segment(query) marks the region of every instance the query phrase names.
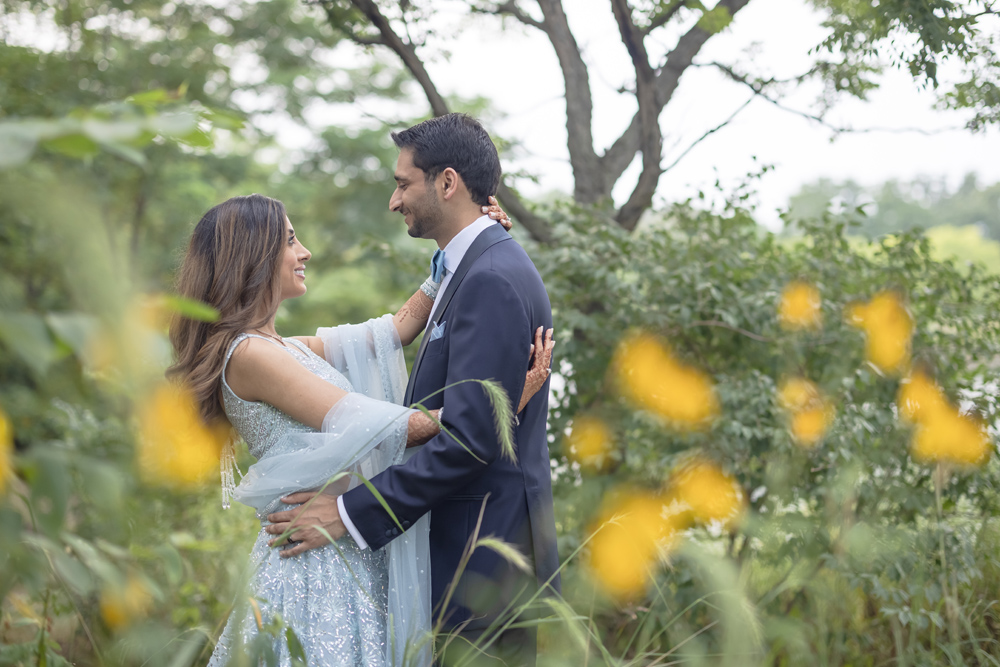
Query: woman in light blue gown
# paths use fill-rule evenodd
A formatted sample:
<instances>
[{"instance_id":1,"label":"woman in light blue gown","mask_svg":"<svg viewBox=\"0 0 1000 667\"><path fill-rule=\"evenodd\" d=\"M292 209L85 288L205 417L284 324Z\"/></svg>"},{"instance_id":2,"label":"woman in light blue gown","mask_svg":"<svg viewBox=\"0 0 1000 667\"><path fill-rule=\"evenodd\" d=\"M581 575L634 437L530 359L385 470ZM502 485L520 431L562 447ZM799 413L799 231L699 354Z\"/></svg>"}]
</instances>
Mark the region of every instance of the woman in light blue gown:
<instances>
[{"instance_id":1,"label":"woman in light blue gown","mask_svg":"<svg viewBox=\"0 0 1000 667\"><path fill-rule=\"evenodd\" d=\"M229 619L209 664L224 665L249 647L275 656L279 665L291 665L296 638L311 665L428 665L431 659L428 545L428 516L423 518L383 550L360 549L349 537L291 558L282 558L263 528L268 514L290 508L279 500L292 492L320 489L337 495L403 459L405 448L423 443L438 433L438 421L401 405L407 381L401 346L411 343L424 328L438 287L428 279L396 315L386 315L361 324L319 329L316 336L283 338L274 329L275 314L282 301L305 294L305 266L311 255L298 240L281 202L261 195L233 198L211 209L196 226L178 277L178 294L212 305L220 313L217 322L203 322L176 315L169 331L177 360L167 375L184 384L198 399L204 421L228 420L257 460L236 487L232 442L223 453L223 503L227 508L230 496L254 508L263 525L250 556L248 594ZM552 343L536 338L537 350L520 405L540 389L547 375ZM278 621L294 632L292 650L285 632L270 635L259 631Z\"/></svg>"}]
</instances>

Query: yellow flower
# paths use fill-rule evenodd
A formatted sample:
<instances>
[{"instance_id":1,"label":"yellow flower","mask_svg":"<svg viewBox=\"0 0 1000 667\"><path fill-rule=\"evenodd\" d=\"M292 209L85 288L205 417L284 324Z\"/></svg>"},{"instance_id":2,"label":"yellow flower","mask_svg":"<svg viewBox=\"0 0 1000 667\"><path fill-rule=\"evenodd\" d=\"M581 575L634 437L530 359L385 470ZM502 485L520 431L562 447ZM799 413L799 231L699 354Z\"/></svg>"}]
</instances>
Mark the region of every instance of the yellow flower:
<instances>
[{"instance_id":1,"label":"yellow flower","mask_svg":"<svg viewBox=\"0 0 1000 667\"><path fill-rule=\"evenodd\" d=\"M202 421L196 404L189 392L173 384L163 383L138 408L140 430L138 460L141 473L147 481L180 488L189 488L200 484L217 474L221 449L229 435L229 425L208 426Z\"/></svg>"},{"instance_id":2,"label":"yellow flower","mask_svg":"<svg viewBox=\"0 0 1000 667\"><path fill-rule=\"evenodd\" d=\"M911 452L915 459L928 463L946 462L961 465L981 465L988 459L992 446L988 433L980 421L970 416L961 414L956 406L949 402L940 386L923 372L916 371L901 384L898 396L898 406L902 418L917 425L911 439Z\"/></svg>"},{"instance_id":3,"label":"yellow flower","mask_svg":"<svg viewBox=\"0 0 1000 667\"><path fill-rule=\"evenodd\" d=\"M947 408L948 402L942 390L934 381L921 371L915 371L901 383L897 400L900 413L906 420L916 423L932 413Z\"/></svg>"},{"instance_id":4,"label":"yellow flower","mask_svg":"<svg viewBox=\"0 0 1000 667\"><path fill-rule=\"evenodd\" d=\"M740 519L744 510L744 500L740 487L734 478L724 472L715 464L703 459L697 459L681 467L672 474L668 484L668 497L687 506L694 521L704 523L720 521L730 526Z\"/></svg>"},{"instance_id":5,"label":"yellow flower","mask_svg":"<svg viewBox=\"0 0 1000 667\"><path fill-rule=\"evenodd\" d=\"M797 377L784 380L778 388L778 403L788 412L789 428L794 442L804 448L813 447L821 441L832 422L835 414L833 406L814 383L804 378Z\"/></svg>"},{"instance_id":6,"label":"yellow flower","mask_svg":"<svg viewBox=\"0 0 1000 667\"><path fill-rule=\"evenodd\" d=\"M899 295L891 291L884 291L876 295L866 304L855 303L848 306L846 312L849 323L863 330L866 335L866 358L874 365L885 372L896 373L904 371L908 365L910 357L910 347L913 330L913 322Z\"/></svg>"},{"instance_id":7,"label":"yellow flower","mask_svg":"<svg viewBox=\"0 0 1000 667\"><path fill-rule=\"evenodd\" d=\"M790 420L790 429L794 442L804 448L811 448L821 441L833 420L834 413L832 407L825 403L821 405L812 407L793 413Z\"/></svg>"},{"instance_id":8,"label":"yellow flower","mask_svg":"<svg viewBox=\"0 0 1000 667\"><path fill-rule=\"evenodd\" d=\"M795 281L788 284L783 290L779 307L779 321L783 328L791 330L811 329L820 327L822 319L820 291L813 285L803 282Z\"/></svg>"},{"instance_id":9,"label":"yellow flower","mask_svg":"<svg viewBox=\"0 0 1000 667\"><path fill-rule=\"evenodd\" d=\"M634 598L645 591L660 557L660 552L672 546L676 538L675 528L663 516L664 501L660 495L648 492L631 492L626 494L612 496L605 504L595 528L596 532L589 544L587 566L594 579L605 592L618 599Z\"/></svg>"},{"instance_id":10,"label":"yellow flower","mask_svg":"<svg viewBox=\"0 0 1000 667\"><path fill-rule=\"evenodd\" d=\"M784 380L779 387L778 396L779 403L787 410L794 411L803 409L811 405L820 398L820 391L814 383L804 378L797 377Z\"/></svg>"},{"instance_id":11,"label":"yellow flower","mask_svg":"<svg viewBox=\"0 0 1000 667\"><path fill-rule=\"evenodd\" d=\"M134 574L129 574L125 586L116 586L110 585L104 588L101 594L99 603L101 615L106 624L113 630L120 630L146 615L152 603L152 598L149 588L141 578Z\"/></svg>"},{"instance_id":12,"label":"yellow flower","mask_svg":"<svg viewBox=\"0 0 1000 667\"><path fill-rule=\"evenodd\" d=\"M599 471L605 467L609 461L608 456L612 446L612 436L610 431L603 421L595 417L583 416L578 416L574 418L571 430L565 441L564 450L570 459L589 469Z\"/></svg>"},{"instance_id":13,"label":"yellow flower","mask_svg":"<svg viewBox=\"0 0 1000 667\"><path fill-rule=\"evenodd\" d=\"M703 426L718 414L719 406L713 382L707 374L676 359L669 348L652 336L641 334L627 339L620 344L616 354L615 366L619 385L627 396L640 407L655 413L664 418L675 427L682 429L691 429Z\"/></svg>"},{"instance_id":14,"label":"yellow flower","mask_svg":"<svg viewBox=\"0 0 1000 667\"><path fill-rule=\"evenodd\" d=\"M13 469L12 463L13 453L13 429L9 419L4 411L0 408L0 494L3 494Z\"/></svg>"},{"instance_id":15,"label":"yellow flower","mask_svg":"<svg viewBox=\"0 0 1000 667\"><path fill-rule=\"evenodd\" d=\"M989 457L992 447L989 437L981 422L967 415L962 415L953 409L933 410L916 428L911 443L911 451L915 459L927 463L947 462L963 465L982 465Z\"/></svg>"}]
</instances>

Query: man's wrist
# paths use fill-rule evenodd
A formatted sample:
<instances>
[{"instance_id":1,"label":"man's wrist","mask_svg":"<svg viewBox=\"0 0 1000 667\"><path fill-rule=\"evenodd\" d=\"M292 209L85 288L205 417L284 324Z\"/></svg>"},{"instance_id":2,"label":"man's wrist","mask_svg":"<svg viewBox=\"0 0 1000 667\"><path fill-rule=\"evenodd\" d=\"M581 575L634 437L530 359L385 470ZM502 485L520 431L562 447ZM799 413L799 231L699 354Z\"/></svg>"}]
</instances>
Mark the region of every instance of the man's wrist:
<instances>
[{"instance_id":1,"label":"man's wrist","mask_svg":"<svg viewBox=\"0 0 1000 667\"><path fill-rule=\"evenodd\" d=\"M343 496L337 496L337 506L340 516L342 522L347 531L355 541L358 546L362 549L369 549L368 545L366 541L354 524L347 513L343 499Z\"/></svg>"}]
</instances>

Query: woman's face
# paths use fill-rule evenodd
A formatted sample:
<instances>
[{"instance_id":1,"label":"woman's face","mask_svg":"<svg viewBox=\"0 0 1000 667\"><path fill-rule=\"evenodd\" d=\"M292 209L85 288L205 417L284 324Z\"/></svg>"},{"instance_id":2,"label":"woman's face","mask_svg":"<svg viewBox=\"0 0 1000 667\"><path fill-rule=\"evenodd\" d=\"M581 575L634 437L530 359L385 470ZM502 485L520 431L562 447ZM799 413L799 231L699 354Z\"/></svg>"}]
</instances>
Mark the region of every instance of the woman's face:
<instances>
[{"instance_id":1,"label":"woman's face","mask_svg":"<svg viewBox=\"0 0 1000 667\"><path fill-rule=\"evenodd\" d=\"M281 300L298 297L306 293L305 276L305 264L311 257L311 253L300 243L290 222L286 216L285 222L286 232L286 245L279 272L281 288Z\"/></svg>"}]
</instances>

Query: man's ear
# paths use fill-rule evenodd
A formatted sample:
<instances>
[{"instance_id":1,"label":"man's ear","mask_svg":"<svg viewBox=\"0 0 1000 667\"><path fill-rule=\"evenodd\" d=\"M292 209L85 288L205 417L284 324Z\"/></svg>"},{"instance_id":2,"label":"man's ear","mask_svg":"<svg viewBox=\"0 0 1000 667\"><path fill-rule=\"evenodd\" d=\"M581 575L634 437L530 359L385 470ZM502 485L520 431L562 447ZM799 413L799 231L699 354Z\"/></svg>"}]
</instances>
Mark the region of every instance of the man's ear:
<instances>
[{"instance_id":1,"label":"man's ear","mask_svg":"<svg viewBox=\"0 0 1000 667\"><path fill-rule=\"evenodd\" d=\"M438 180L438 185L442 188L441 197L445 200L450 200L458 191L463 184L461 177L453 168L449 167L443 170L439 175Z\"/></svg>"}]
</instances>

